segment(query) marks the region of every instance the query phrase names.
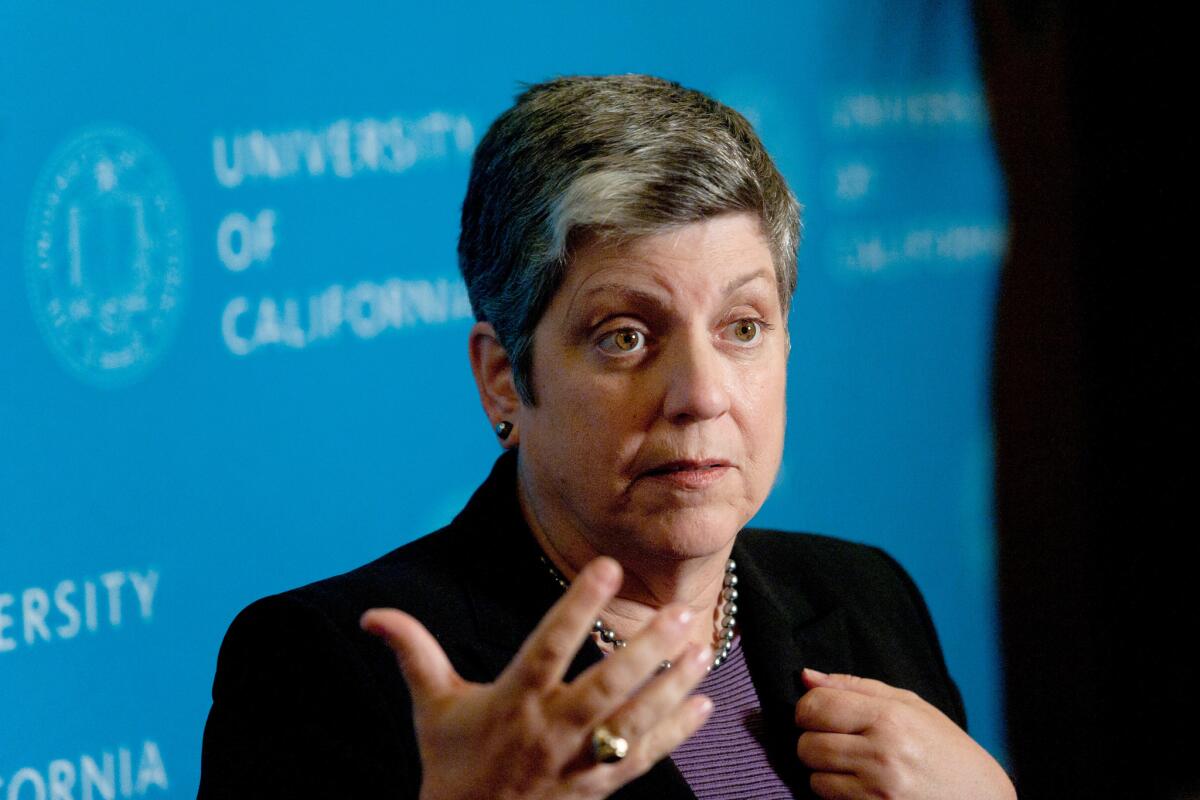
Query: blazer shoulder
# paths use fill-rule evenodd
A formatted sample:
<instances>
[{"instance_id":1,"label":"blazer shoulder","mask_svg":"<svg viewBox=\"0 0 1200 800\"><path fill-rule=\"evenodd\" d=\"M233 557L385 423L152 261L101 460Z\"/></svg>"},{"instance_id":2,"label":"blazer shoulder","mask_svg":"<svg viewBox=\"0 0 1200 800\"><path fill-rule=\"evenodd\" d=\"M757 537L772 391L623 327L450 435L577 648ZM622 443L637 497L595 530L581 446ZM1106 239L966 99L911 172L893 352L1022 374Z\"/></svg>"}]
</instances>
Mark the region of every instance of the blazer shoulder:
<instances>
[{"instance_id":1,"label":"blazer shoulder","mask_svg":"<svg viewBox=\"0 0 1200 800\"><path fill-rule=\"evenodd\" d=\"M747 528L739 534L739 544L761 570L782 575L826 576L830 575L853 576L858 580L854 582L839 581L846 586L853 586L866 579L870 584L889 583L895 585L899 576L896 571L903 573L897 562L879 547L815 533L786 531L773 529Z\"/></svg>"},{"instance_id":2,"label":"blazer shoulder","mask_svg":"<svg viewBox=\"0 0 1200 800\"><path fill-rule=\"evenodd\" d=\"M231 796L236 785L241 796L376 796L387 786L409 788L396 796L417 796L419 770L408 712L410 698L392 652L377 638L359 629L361 613L373 607L398 607L422 617L421 604L437 605L447 614L455 613L454 582L447 577L454 569L452 538L445 529L413 541L349 572L258 599L242 610L231 623L220 648L212 691L213 701L204 737L201 797ZM348 787L371 786L372 791L335 791L319 779L310 785L294 777L307 774L312 764L337 764ZM258 791L268 783L283 790Z\"/></svg>"},{"instance_id":3,"label":"blazer shoulder","mask_svg":"<svg viewBox=\"0 0 1200 800\"><path fill-rule=\"evenodd\" d=\"M327 616L337 628L358 627L358 619L366 610L380 607L399 608L420 618L458 612L465 602L464 591L470 580L468 570L471 566L462 554L471 552L460 540L453 526L448 526L403 545L368 563L341 574L326 578L264 598L257 603L278 608L307 608Z\"/></svg>"},{"instance_id":4,"label":"blazer shoulder","mask_svg":"<svg viewBox=\"0 0 1200 800\"><path fill-rule=\"evenodd\" d=\"M388 649L357 627L339 623L329 609L313 603L301 592L295 590L256 600L237 615L221 643L212 690L212 702L203 737L199 798L287 796L291 797L374 796L390 790L398 797L416 797L420 770L407 717L408 695Z\"/></svg>"},{"instance_id":5,"label":"blazer shoulder","mask_svg":"<svg viewBox=\"0 0 1200 800\"><path fill-rule=\"evenodd\" d=\"M764 576L770 585L782 588L783 596L803 597L820 614L839 609L854 633L863 664L893 667L895 654L906 653L914 668L890 677L900 685L925 687L921 693L965 728L967 719L960 694L948 672L939 638L927 605L914 580L895 558L879 547L824 535L764 529L745 529L739 536L742 553Z\"/></svg>"},{"instance_id":6,"label":"blazer shoulder","mask_svg":"<svg viewBox=\"0 0 1200 800\"><path fill-rule=\"evenodd\" d=\"M740 536L743 555L753 562L753 568L763 573L772 585L793 587L804 594L817 608L843 607L853 614L891 625L917 623L925 638L936 639L925 603L914 581L896 560L879 547L824 535L763 529L746 529Z\"/></svg>"}]
</instances>

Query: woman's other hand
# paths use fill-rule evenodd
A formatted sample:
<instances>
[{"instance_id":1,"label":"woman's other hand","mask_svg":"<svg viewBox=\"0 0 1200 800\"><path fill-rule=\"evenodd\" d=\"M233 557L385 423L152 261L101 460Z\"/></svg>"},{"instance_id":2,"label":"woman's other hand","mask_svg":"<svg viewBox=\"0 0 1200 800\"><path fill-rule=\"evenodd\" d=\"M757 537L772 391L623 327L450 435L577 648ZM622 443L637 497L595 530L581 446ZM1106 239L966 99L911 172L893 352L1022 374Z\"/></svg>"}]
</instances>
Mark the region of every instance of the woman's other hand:
<instances>
[{"instance_id":1,"label":"woman's other hand","mask_svg":"<svg viewBox=\"0 0 1200 800\"><path fill-rule=\"evenodd\" d=\"M802 676L809 689L796 705L796 724L804 730L797 744L798 757L812 770L811 785L815 793L826 800L857 800L861 798L893 798L897 800L1013 800L1016 790L1000 765L952 720L914 693L874 680L848 675L828 675L806 668Z\"/></svg>"},{"instance_id":2,"label":"woman's other hand","mask_svg":"<svg viewBox=\"0 0 1200 800\"><path fill-rule=\"evenodd\" d=\"M394 651L411 693L415 727L422 764L422 800L450 800L468 798L603 798L648 769L703 725L711 710L711 701L702 696L688 697L712 661L709 648L686 644L689 612L679 607L665 607L637 638L566 685L562 678L605 603L613 597L621 583L621 569L615 560L599 557L579 574L561 600L553 606L504 672L491 684L472 684L459 676L432 635L414 618L394 609L373 609L362 616L362 628L385 639ZM629 755L613 764L597 764L590 753L592 732L601 724L629 741ZM674 667L654 675L663 659L673 659Z\"/></svg>"}]
</instances>

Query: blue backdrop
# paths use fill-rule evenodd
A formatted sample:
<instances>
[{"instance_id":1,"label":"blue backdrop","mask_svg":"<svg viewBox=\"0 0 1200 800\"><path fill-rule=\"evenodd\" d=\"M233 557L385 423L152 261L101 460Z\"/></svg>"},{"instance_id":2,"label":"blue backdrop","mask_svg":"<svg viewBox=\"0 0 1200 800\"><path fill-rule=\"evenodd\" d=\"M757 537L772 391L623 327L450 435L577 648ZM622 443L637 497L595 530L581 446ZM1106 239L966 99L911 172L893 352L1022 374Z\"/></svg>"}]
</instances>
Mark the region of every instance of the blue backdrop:
<instances>
[{"instance_id":1,"label":"blue backdrop","mask_svg":"<svg viewBox=\"0 0 1200 800\"><path fill-rule=\"evenodd\" d=\"M651 72L698 87L750 116L807 210L791 336L789 437L779 486L756 521L773 526L821 531L885 546L914 574L931 607L978 739L996 754L1002 746L994 603L986 365L994 288L1004 237L1000 177L988 133L967 2L787 2L747 12L710 2L508 8L473 2L454 7L296 3L217 4L7 0L0 20L0 798L193 796L217 646L235 612L254 598L353 567L447 521L486 473L497 450L476 397L465 357L470 314L454 262L458 215L474 143L524 82L570 73Z\"/></svg>"}]
</instances>

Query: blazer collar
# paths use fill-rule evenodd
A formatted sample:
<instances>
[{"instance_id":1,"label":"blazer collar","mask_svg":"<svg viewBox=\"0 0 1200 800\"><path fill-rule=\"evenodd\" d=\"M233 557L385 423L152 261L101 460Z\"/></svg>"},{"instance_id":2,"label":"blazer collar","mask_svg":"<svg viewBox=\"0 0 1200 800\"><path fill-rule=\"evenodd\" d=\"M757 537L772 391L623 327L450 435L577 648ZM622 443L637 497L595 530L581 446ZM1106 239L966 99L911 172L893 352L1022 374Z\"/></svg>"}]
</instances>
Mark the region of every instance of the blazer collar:
<instances>
[{"instance_id":1,"label":"blazer collar","mask_svg":"<svg viewBox=\"0 0 1200 800\"><path fill-rule=\"evenodd\" d=\"M494 647L499 661L497 672L502 670L536 625L562 593L541 561L541 552L521 512L516 489L516 452L509 450L497 459L490 474L451 525L462 530L465 544L463 556L467 561L467 591L473 616L474 628L478 641Z\"/></svg>"}]
</instances>

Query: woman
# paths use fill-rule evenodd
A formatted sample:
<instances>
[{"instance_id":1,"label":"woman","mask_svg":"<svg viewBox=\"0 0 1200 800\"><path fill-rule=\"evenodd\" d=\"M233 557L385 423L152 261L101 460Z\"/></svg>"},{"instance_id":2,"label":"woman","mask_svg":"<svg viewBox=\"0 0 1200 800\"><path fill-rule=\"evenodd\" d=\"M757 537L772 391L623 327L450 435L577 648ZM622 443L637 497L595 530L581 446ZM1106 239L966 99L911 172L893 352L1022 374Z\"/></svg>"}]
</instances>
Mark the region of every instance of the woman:
<instances>
[{"instance_id":1,"label":"woman","mask_svg":"<svg viewBox=\"0 0 1200 800\"><path fill-rule=\"evenodd\" d=\"M780 463L784 433L788 310L794 285L799 208L749 124L737 113L694 91L650 77L563 78L532 87L489 130L476 153L463 213L460 264L476 315L468 350L483 406L505 453L463 512L447 527L356 571L256 603L237 618L222 647L204 749L201 796L380 796L440 798L824 797L999 798L1015 796L1004 771L963 732L964 715L920 595L899 566L879 550L814 536L742 529L769 494Z\"/></svg>"}]
</instances>

